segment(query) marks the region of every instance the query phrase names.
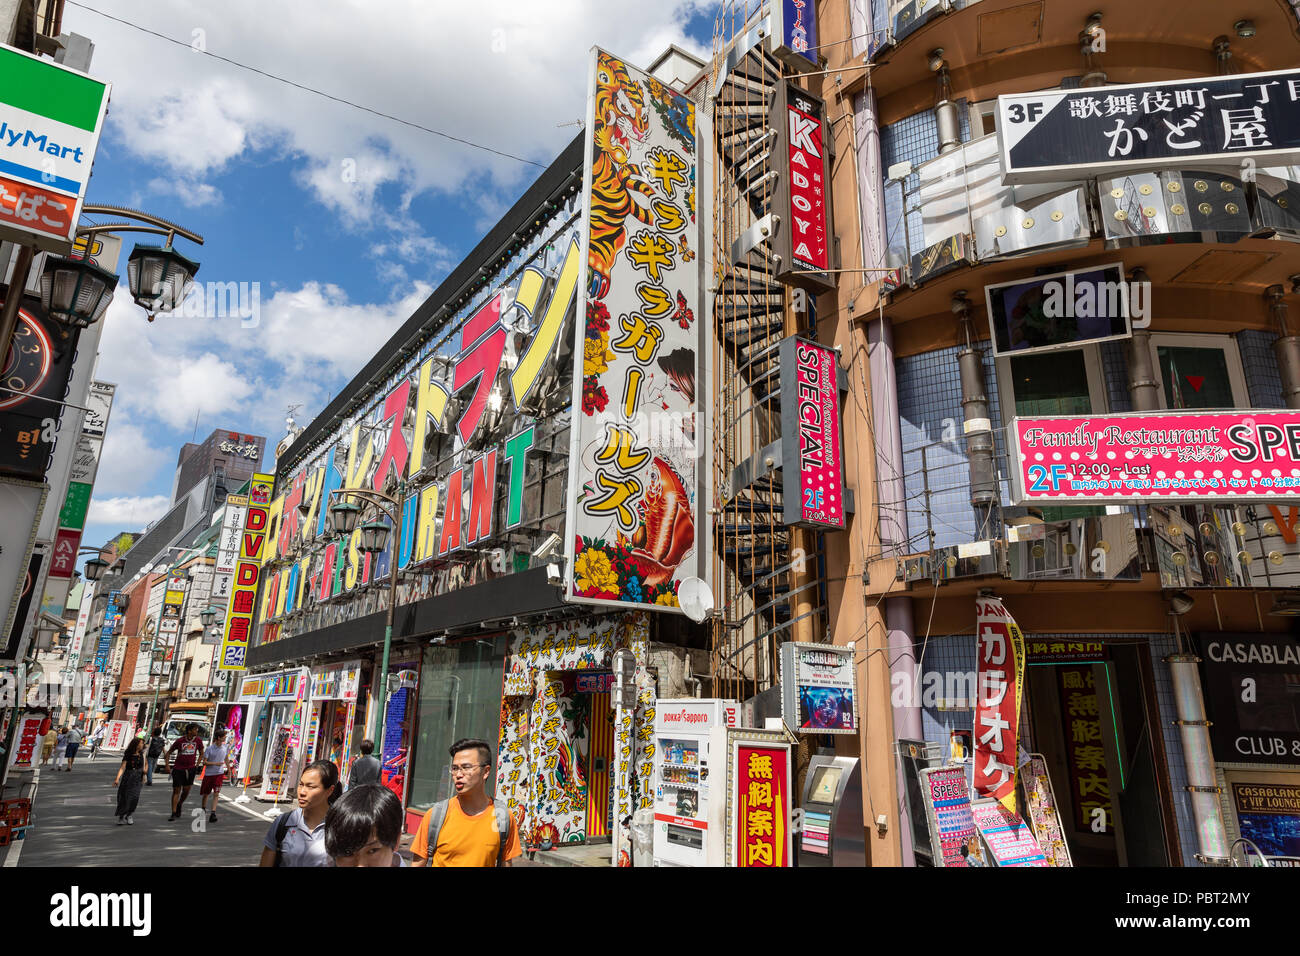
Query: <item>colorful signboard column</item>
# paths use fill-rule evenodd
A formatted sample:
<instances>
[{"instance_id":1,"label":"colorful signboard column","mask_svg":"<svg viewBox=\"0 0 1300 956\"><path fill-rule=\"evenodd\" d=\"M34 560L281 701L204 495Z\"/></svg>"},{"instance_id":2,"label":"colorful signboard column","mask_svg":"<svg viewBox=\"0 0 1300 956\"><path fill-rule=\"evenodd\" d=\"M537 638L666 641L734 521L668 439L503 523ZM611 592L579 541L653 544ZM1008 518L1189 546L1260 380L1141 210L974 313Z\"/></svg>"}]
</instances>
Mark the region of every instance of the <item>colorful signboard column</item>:
<instances>
[{"instance_id":1,"label":"colorful signboard column","mask_svg":"<svg viewBox=\"0 0 1300 956\"><path fill-rule=\"evenodd\" d=\"M1086 417L1064 416L1013 419L1011 431L1015 445L1017 501L1136 502L1175 500L1201 501L1300 500L1300 417L1294 412L1240 410L1207 412L1132 413Z\"/></svg>"},{"instance_id":2,"label":"colorful signboard column","mask_svg":"<svg viewBox=\"0 0 1300 956\"><path fill-rule=\"evenodd\" d=\"M785 524L824 530L843 529L846 521L840 404L840 377L837 351L811 341L791 336L780 344L783 498Z\"/></svg>"},{"instance_id":3,"label":"colorful signboard column","mask_svg":"<svg viewBox=\"0 0 1300 956\"><path fill-rule=\"evenodd\" d=\"M47 59L0 45L0 237L66 255L71 249L109 98L111 86Z\"/></svg>"},{"instance_id":4,"label":"colorful signboard column","mask_svg":"<svg viewBox=\"0 0 1300 956\"><path fill-rule=\"evenodd\" d=\"M697 131L695 105L690 99L602 50L594 50L585 163L583 248L588 266L584 309L577 322L569 478L566 600L662 611L676 606L679 581L698 574L700 518L698 441L704 425L699 384L704 381L699 228L697 220Z\"/></svg>"},{"instance_id":5,"label":"colorful signboard column","mask_svg":"<svg viewBox=\"0 0 1300 956\"><path fill-rule=\"evenodd\" d=\"M783 733L756 730L727 730L727 785L726 865L741 867L785 867L794 865L790 821L794 781L791 764L791 745Z\"/></svg>"},{"instance_id":6,"label":"colorful signboard column","mask_svg":"<svg viewBox=\"0 0 1300 956\"><path fill-rule=\"evenodd\" d=\"M937 866L950 867L965 867L969 865L969 853L979 851L964 765L939 768L927 768L920 771L922 797L929 824L933 858Z\"/></svg>"},{"instance_id":7,"label":"colorful signboard column","mask_svg":"<svg viewBox=\"0 0 1300 956\"><path fill-rule=\"evenodd\" d=\"M219 670L246 670L245 663L252 626L261 565L268 537L269 511L274 475L255 474L251 480L235 575L224 625L223 637L218 664Z\"/></svg>"},{"instance_id":8,"label":"colorful signboard column","mask_svg":"<svg viewBox=\"0 0 1300 956\"><path fill-rule=\"evenodd\" d=\"M1015 777L1018 751L1017 747L1025 655L1023 636L1018 626L998 598L978 597L977 602L977 703L974 731L974 790L977 796L994 799L1013 812L1016 807Z\"/></svg>"}]
</instances>

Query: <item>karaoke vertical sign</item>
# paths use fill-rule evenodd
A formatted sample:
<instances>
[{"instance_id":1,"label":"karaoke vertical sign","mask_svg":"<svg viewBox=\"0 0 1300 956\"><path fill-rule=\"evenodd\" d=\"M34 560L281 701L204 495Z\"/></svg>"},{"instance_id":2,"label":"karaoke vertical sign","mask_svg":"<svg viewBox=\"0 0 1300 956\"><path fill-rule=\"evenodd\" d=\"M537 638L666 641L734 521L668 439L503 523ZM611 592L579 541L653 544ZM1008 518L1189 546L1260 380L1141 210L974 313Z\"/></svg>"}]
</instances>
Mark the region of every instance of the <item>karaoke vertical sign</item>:
<instances>
[{"instance_id":1,"label":"karaoke vertical sign","mask_svg":"<svg viewBox=\"0 0 1300 956\"><path fill-rule=\"evenodd\" d=\"M1016 809L1015 780L1018 749L1018 729L1023 681L1024 643L1021 630L998 598L980 597L977 601L977 706L974 732L975 740L974 789L977 797L995 799L1013 813Z\"/></svg>"},{"instance_id":2,"label":"karaoke vertical sign","mask_svg":"<svg viewBox=\"0 0 1300 956\"><path fill-rule=\"evenodd\" d=\"M269 513L274 477L266 474L255 474L251 480L234 579L224 626L218 669L229 671L245 670L247 653L254 620L254 612L260 572L268 535Z\"/></svg>"}]
</instances>

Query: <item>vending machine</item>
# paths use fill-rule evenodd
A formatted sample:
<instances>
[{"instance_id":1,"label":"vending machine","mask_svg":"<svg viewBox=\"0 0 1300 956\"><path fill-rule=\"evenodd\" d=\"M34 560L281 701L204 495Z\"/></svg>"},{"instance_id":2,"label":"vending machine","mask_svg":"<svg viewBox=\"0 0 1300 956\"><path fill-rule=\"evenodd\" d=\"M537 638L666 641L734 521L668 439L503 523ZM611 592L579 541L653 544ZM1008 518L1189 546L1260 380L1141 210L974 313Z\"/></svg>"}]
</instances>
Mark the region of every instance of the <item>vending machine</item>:
<instances>
[{"instance_id":1,"label":"vending machine","mask_svg":"<svg viewBox=\"0 0 1300 956\"><path fill-rule=\"evenodd\" d=\"M734 727L738 724L739 705L732 700L687 698L657 701L654 727L655 743L653 774L654 798L654 832L653 849L655 866L722 866L724 857L725 782L725 754L712 763L717 773L711 778L710 733L716 727Z\"/></svg>"}]
</instances>

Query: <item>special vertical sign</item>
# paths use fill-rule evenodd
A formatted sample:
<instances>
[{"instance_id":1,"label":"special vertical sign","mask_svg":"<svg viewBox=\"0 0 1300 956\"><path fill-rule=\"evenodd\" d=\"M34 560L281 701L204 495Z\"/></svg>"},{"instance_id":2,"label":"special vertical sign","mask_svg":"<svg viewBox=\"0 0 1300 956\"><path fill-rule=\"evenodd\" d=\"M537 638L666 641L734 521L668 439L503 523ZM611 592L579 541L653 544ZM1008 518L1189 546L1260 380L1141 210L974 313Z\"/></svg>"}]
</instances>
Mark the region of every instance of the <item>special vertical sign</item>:
<instances>
[{"instance_id":1,"label":"special vertical sign","mask_svg":"<svg viewBox=\"0 0 1300 956\"><path fill-rule=\"evenodd\" d=\"M785 524L821 529L842 529L845 525L838 352L810 340L791 336L782 341L779 353L781 376L783 507Z\"/></svg>"},{"instance_id":2,"label":"special vertical sign","mask_svg":"<svg viewBox=\"0 0 1300 956\"><path fill-rule=\"evenodd\" d=\"M274 475L255 474L251 480L235 575L224 625L218 670L245 670L247 650L252 629L261 564L268 537L269 513Z\"/></svg>"},{"instance_id":3,"label":"special vertical sign","mask_svg":"<svg viewBox=\"0 0 1300 956\"><path fill-rule=\"evenodd\" d=\"M824 101L787 80L778 86L772 114L777 133L774 148L779 173L773 208L782 219L774 234L774 251L780 258L776 277L780 281L816 292L827 291L836 285L831 269L830 242L833 235L830 215L829 188L830 176L824 120L826 114Z\"/></svg>"}]
</instances>

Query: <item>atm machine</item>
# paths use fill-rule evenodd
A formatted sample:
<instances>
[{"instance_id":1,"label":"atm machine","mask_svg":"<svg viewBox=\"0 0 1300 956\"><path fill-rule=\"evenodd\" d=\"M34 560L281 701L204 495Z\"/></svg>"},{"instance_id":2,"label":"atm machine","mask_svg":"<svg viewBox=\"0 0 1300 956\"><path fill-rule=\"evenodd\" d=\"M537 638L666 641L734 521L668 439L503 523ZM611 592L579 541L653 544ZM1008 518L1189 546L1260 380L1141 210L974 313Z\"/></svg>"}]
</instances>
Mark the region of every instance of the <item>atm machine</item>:
<instances>
[{"instance_id":1,"label":"atm machine","mask_svg":"<svg viewBox=\"0 0 1300 956\"><path fill-rule=\"evenodd\" d=\"M802 867L865 867L866 859L862 784L859 758L818 754L811 759L806 776L802 802L804 818L798 865Z\"/></svg>"}]
</instances>

